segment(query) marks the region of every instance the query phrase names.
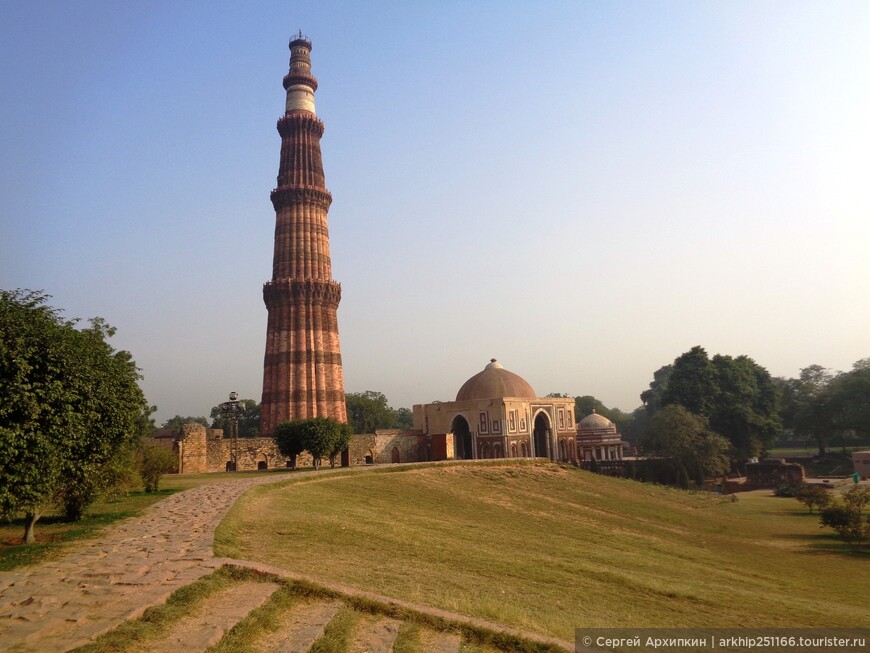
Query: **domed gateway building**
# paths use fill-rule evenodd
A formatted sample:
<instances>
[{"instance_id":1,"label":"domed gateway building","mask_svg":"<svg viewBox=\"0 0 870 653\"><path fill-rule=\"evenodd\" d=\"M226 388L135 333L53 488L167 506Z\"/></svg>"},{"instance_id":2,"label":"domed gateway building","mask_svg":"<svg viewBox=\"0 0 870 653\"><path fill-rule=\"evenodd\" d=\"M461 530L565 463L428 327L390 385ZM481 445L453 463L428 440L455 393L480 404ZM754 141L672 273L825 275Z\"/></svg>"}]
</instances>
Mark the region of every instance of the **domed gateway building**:
<instances>
[{"instance_id":1,"label":"domed gateway building","mask_svg":"<svg viewBox=\"0 0 870 653\"><path fill-rule=\"evenodd\" d=\"M518 375L505 369L496 359L491 359L484 369L467 380L460 388L454 401L415 405L413 409L414 428L432 442L435 450L444 448L442 455L447 458L470 459L541 457L562 461L577 460L573 398L539 398L528 382Z\"/></svg>"}]
</instances>

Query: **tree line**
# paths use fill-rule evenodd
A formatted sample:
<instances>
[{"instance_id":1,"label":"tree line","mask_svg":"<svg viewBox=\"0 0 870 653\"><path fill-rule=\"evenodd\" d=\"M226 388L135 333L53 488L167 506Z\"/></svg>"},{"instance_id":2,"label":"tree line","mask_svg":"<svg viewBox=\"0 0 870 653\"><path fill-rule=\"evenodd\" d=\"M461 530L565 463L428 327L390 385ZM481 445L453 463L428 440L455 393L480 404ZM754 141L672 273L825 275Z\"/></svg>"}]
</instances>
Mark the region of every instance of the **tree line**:
<instances>
[{"instance_id":1,"label":"tree line","mask_svg":"<svg viewBox=\"0 0 870 653\"><path fill-rule=\"evenodd\" d=\"M357 393L347 393L346 398L347 419L352 434L372 433L377 429L412 429L412 410L403 407L395 409L389 406L386 396L382 393L374 391L366 391ZM207 428L222 429L229 434L229 423L219 404L210 410L210 420L203 416L197 417L176 415L166 420L159 428L176 429L189 422L201 424ZM252 399L241 399L239 403L238 433L239 437L256 437L260 435L260 404Z\"/></svg>"}]
</instances>

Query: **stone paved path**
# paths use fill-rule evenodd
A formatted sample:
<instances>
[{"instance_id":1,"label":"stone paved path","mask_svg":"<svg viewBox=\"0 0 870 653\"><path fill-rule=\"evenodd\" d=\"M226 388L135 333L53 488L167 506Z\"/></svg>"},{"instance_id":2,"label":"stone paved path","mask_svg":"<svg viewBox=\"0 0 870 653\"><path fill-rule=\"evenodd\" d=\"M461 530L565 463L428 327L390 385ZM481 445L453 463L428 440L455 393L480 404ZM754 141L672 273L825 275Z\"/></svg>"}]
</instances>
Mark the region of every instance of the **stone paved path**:
<instances>
[{"instance_id":1,"label":"stone paved path","mask_svg":"<svg viewBox=\"0 0 870 653\"><path fill-rule=\"evenodd\" d=\"M142 516L126 520L109 529L100 539L82 543L60 559L30 567L0 573L0 652L19 644L21 651L65 651L78 646L132 618L138 618L147 607L163 602L173 591L213 571L220 563L213 559L212 548L214 529L239 496L251 487L283 480L282 476L266 476L208 484L175 494L152 506Z\"/></svg>"},{"instance_id":2,"label":"stone paved path","mask_svg":"<svg viewBox=\"0 0 870 653\"><path fill-rule=\"evenodd\" d=\"M170 653L202 651L218 643L229 630L250 612L264 603L280 586L274 583L242 582L207 598L194 613L179 620L165 636L138 647L131 648L128 653Z\"/></svg>"}]
</instances>

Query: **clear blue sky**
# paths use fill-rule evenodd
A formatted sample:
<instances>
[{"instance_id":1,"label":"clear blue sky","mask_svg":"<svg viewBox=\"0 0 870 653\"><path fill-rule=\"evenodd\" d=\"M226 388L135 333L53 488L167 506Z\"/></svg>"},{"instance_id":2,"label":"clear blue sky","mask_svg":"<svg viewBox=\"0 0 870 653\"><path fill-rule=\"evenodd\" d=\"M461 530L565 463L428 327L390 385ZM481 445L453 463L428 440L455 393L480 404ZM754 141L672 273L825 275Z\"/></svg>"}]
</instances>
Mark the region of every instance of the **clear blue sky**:
<instances>
[{"instance_id":1,"label":"clear blue sky","mask_svg":"<svg viewBox=\"0 0 870 653\"><path fill-rule=\"evenodd\" d=\"M231 390L260 400L266 317L260 287L270 278L274 213L268 198L277 173L280 142L274 123L283 110L288 37L300 27L312 39L318 113L327 126L322 145L328 187L335 198L329 215L334 275L344 288L339 318L347 391L381 390L395 407L454 397L458 387L493 357L528 380L538 393L594 394L608 405L632 410L656 369L697 344L716 354L748 355L779 377L814 363L841 370L870 352L870 4L862 1L578 2L59 2L0 0L0 287L44 288L69 317L103 316L119 329L115 344L132 352L144 375L143 386L161 421L175 414L205 414Z\"/></svg>"}]
</instances>

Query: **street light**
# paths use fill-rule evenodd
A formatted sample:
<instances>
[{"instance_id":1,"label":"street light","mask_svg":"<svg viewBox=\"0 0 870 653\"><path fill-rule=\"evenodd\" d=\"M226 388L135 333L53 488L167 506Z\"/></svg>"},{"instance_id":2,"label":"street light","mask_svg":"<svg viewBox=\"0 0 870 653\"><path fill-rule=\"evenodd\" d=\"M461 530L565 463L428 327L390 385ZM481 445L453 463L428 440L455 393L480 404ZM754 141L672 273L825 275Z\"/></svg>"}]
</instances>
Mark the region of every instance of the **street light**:
<instances>
[{"instance_id":1,"label":"street light","mask_svg":"<svg viewBox=\"0 0 870 653\"><path fill-rule=\"evenodd\" d=\"M237 391L232 391L229 395L229 401L220 404L221 412L222 416L228 420L229 426L231 468L226 471L237 471L239 450L238 439L238 420L240 410Z\"/></svg>"}]
</instances>

